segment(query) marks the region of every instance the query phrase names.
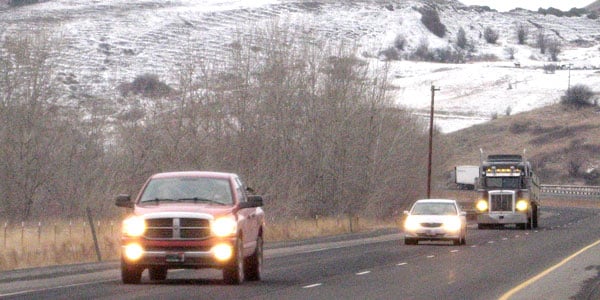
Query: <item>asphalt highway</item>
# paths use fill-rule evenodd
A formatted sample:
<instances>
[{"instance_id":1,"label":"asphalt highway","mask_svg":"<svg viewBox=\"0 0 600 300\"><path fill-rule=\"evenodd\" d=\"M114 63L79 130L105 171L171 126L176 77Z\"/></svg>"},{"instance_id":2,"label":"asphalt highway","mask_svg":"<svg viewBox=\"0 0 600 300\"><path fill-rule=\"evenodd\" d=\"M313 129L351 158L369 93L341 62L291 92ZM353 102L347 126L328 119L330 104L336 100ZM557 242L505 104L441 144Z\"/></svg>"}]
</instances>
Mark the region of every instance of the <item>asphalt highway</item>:
<instances>
[{"instance_id":1,"label":"asphalt highway","mask_svg":"<svg viewBox=\"0 0 600 300\"><path fill-rule=\"evenodd\" d=\"M294 242L266 244L263 280L259 282L247 282L239 286L223 284L220 272L215 270L170 270L167 281L160 282L149 281L146 271L140 285L125 285L121 283L118 263L114 262L14 271L0 273L0 297L8 299L273 299L567 299L599 299L600 273L600 210L576 208L543 208L538 230L519 230L514 228L479 230L472 223L469 227L466 246L454 246L449 243L424 243L414 246L404 245L401 230L387 230Z\"/></svg>"}]
</instances>

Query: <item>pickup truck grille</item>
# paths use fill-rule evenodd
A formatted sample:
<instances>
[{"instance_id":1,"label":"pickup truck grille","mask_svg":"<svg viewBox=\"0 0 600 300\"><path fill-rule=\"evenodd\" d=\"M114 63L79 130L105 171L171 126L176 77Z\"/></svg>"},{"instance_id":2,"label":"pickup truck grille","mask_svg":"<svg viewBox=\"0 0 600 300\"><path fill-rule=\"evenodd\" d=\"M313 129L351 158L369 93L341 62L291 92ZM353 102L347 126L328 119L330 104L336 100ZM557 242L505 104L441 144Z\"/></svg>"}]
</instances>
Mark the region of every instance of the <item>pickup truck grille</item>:
<instances>
[{"instance_id":1,"label":"pickup truck grille","mask_svg":"<svg viewBox=\"0 0 600 300\"><path fill-rule=\"evenodd\" d=\"M513 195L511 194L492 194L491 197L491 211L513 211Z\"/></svg>"},{"instance_id":2,"label":"pickup truck grille","mask_svg":"<svg viewBox=\"0 0 600 300\"><path fill-rule=\"evenodd\" d=\"M442 223L421 223L422 228L423 227L430 228L434 228L441 227L442 225Z\"/></svg>"},{"instance_id":3,"label":"pickup truck grille","mask_svg":"<svg viewBox=\"0 0 600 300\"><path fill-rule=\"evenodd\" d=\"M157 218L153 219L147 219L146 222L147 228L144 236L148 239L161 239L184 240L192 240L205 239L210 237L210 221L206 219L194 218Z\"/></svg>"}]
</instances>

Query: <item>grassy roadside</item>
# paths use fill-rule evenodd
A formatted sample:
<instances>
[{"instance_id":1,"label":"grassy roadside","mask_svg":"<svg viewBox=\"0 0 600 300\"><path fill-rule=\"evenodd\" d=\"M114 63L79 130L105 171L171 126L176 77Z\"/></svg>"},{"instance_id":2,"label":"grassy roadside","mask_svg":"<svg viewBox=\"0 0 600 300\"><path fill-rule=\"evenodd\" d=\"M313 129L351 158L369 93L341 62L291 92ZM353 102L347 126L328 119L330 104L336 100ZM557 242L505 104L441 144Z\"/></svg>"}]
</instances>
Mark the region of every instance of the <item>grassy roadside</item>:
<instances>
[{"instance_id":1,"label":"grassy roadside","mask_svg":"<svg viewBox=\"0 0 600 300\"><path fill-rule=\"evenodd\" d=\"M97 256L89 223L82 221L71 221L57 220L51 222L43 223L39 222L30 224L5 224L0 233L0 266L0 271L49 266L93 262L97 262ZM362 232L384 228L395 228L399 225L400 219L379 220L356 217L352 219L327 217L315 219L298 219L268 223L265 233L265 241L270 242L296 240L355 232ZM118 260L120 253L120 221L109 220L94 224L100 248L101 257L103 261Z\"/></svg>"}]
</instances>

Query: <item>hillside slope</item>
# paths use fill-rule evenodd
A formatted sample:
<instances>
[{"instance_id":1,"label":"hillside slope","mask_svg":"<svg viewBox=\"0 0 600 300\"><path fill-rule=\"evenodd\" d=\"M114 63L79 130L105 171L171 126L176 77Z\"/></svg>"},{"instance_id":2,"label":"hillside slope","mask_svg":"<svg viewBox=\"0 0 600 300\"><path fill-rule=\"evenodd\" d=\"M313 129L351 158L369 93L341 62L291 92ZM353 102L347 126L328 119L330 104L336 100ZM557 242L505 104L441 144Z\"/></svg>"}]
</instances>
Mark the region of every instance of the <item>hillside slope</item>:
<instances>
[{"instance_id":1,"label":"hillside slope","mask_svg":"<svg viewBox=\"0 0 600 300\"><path fill-rule=\"evenodd\" d=\"M454 165L471 164L479 165L480 149L486 154L509 153L522 154L525 149L525 154L532 162L543 184L561 184L600 185L600 180L598 176L600 169L600 109L593 107L578 109L566 107L561 104L557 104L510 116L503 116L484 124L481 124L443 136L452 147L452 157L444 167L447 175Z\"/></svg>"}]
</instances>

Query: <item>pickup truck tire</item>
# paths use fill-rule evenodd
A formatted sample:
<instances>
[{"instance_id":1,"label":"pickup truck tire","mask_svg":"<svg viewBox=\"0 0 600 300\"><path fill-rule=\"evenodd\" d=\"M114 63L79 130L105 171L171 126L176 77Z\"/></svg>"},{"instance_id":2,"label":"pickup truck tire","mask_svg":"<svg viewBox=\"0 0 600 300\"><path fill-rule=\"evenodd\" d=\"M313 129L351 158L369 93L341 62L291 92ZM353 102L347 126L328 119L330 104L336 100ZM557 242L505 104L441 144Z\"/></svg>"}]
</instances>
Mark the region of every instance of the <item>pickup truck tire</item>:
<instances>
[{"instance_id":1,"label":"pickup truck tire","mask_svg":"<svg viewBox=\"0 0 600 300\"><path fill-rule=\"evenodd\" d=\"M228 266L223 269L223 278L225 283L235 285L242 283L244 280L244 264L243 251L241 237L236 238L234 258Z\"/></svg>"},{"instance_id":2,"label":"pickup truck tire","mask_svg":"<svg viewBox=\"0 0 600 300\"><path fill-rule=\"evenodd\" d=\"M121 272L122 282L125 284L139 284L141 281L141 274L142 276L143 269L135 266L129 265L123 261L121 263Z\"/></svg>"},{"instance_id":3,"label":"pickup truck tire","mask_svg":"<svg viewBox=\"0 0 600 300\"><path fill-rule=\"evenodd\" d=\"M151 267L153 268L149 268L149 276L150 280L154 280L159 281L165 280L167 278L167 274L168 272L167 268L159 267Z\"/></svg>"},{"instance_id":4,"label":"pickup truck tire","mask_svg":"<svg viewBox=\"0 0 600 300\"><path fill-rule=\"evenodd\" d=\"M245 265L245 279L252 281L257 281L261 280L262 267L263 263L263 238L259 235L256 242L256 248L254 254L246 258Z\"/></svg>"}]
</instances>

